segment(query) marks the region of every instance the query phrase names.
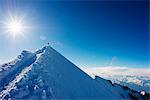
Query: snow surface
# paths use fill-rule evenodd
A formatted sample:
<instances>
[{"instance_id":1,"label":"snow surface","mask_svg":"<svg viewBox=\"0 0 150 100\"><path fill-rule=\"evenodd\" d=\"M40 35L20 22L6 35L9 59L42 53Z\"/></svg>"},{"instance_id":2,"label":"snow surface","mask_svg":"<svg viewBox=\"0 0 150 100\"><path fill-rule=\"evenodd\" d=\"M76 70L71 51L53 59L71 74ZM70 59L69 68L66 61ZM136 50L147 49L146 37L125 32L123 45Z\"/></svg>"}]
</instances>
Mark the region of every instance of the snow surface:
<instances>
[{"instance_id":1,"label":"snow surface","mask_svg":"<svg viewBox=\"0 0 150 100\"><path fill-rule=\"evenodd\" d=\"M28 51L24 51L26 50L22 51L20 55L13 61L2 65L0 68L1 69L0 76L0 90L4 89L4 86L14 79L16 75L26 67L33 63L36 59L36 54L32 53Z\"/></svg>"},{"instance_id":2,"label":"snow surface","mask_svg":"<svg viewBox=\"0 0 150 100\"><path fill-rule=\"evenodd\" d=\"M9 99L18 100L18 99L36 100L63 99L116 99L130 99L131 95L136 97L137 98L141 99L140 94L129 89L125 89L121 86L117 84L112 84L111 81L108 81L97 76L93 78L91 77L72 63L56 51L50 46L44 46L44 47L38 50L34 53L29 52L27 51L23 51L19 57L16 60L12 67L8 68L8 70L1 71L0 86L1 91L0 92L0 98L3 99ZM8 74L3 74L4 72ZM5 83L3 81L6 79Z\"/></svg>"}]
</instances>

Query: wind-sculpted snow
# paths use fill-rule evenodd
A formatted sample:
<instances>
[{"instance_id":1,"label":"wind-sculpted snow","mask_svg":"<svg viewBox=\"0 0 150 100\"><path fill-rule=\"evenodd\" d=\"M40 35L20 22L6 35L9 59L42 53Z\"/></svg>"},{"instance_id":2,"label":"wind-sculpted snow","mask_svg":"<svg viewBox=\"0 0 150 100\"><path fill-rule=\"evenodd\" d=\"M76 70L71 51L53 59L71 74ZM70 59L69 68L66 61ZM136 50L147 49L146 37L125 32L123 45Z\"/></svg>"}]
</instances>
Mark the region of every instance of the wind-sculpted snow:
<instances>
[{"instance_id":1,"label":"wind-sculpted snow","mask_svg":"<svg viewBox=\"0 0 150 100\"><path fill-rule=\"evenodd\" d=\"M135 98L141 98L139 93L123 87L117 84L112 84L111 81L108 81L97 76L93 78L92 78L60 54L51 47L50 46L46 46L33 53L23 52L20 57L32 54L32 57L26 61L21 59L20 61L21 61L25 62L21 64L27 68L22 69L22 72L17 75L14 76L16 76L6 87L6 89L4 89L0 92L0 96L4 97L2 99L23 100L37 100L64 99L72 99L70 100L79 99L118 99L129 99L134 97ZM27 64L25 63L30 62Z\"/></svg>"},{"instance_id":2,"label":"wind-sculpted snow","mask_svg":"<svg viewBox=\"0 0 150 100\"><path fill-rule=\"evenodd\" d=\"M33 63L36 59L36 55L35 54L28 51L26 51L24 50L12 63L7 63L3 65L2 66L6 65L4 66L8 69L6 70L2 70L0 73L0 92L3 88L4 89L5 84L6 85L15 78L16 75L22 71L22 69L28 66Z\"/></svg>"},{"instance_id":3,"label":"wind-sculpted snow","mask_svg":"<svg viewBox=\"0 0 150 100\"><path fill-rule=\"evenodd\" d=\"M14 76L15 79L11 81L10 79L10 82L8 80L9 84L7 85L7 84L4 84L5 87L3 88L3 90L0 92L0 99L9 99L10 98L12 99L15 96L13 95L14 91L17 91L18 89L17 89L17 86L18 86L19 82L22 80L22 78L25 78L25 75L32 69L32 65L31 64L33 64L36 61L37 58L37 56L39 57L40 53L44 52L45 47L43 47L43 48L38 50L38 51L40 51L40 53L32 53L27 51L24 51L21 53L22 54L17 57L17 59L15 60L17 62L13 64L13 67L11 68L16 69L17 71L15 71L13 73L16 74L16 76ZM11 69L7 70L4 71L7 72L9 76L9 73L10 73ZM22 68L22 72L21 73L19 73L19 69L20 67ZM5 77L4 76L3 77L5 79L8 78L8 76L5 76ZM21 67L21 66L25 66L24 70L23 67ZM18 68L19 65L20 65L20 67ZM22 94L23 92L20 93ZM7 67L7 66L4 66ZM18 68L18 71L17 68ZM43 50L41 51L41 50ZM19 74L17 75L17 74ZM10 64L10 63L9 63ZM12 63L11 63L12 64ZM8 64L7 64L8 65ZM20 69L21 70L21 69ZM2 74L2 73L1 73ZM13 77L12 77L13 78ZM1 83L2 83L2 82ZM21 95L22 96L22 95ZM15 99L16 99L16 98Z\"/></svg>"},{"instance_id":4,"label":"wind-sculpted snow","mask_svg":"<svg viewBox=\"0 0 150 100\"><path fill-rule=\"evenodd\" d=\"M6 88L4 90L0 92L0 98L5 99L7 98L8 99L7 97L9 97L11 91L16 89L16 85L24 76L30 69L31 71L31 66L30 66L28 67L27 67L24 69L23 70L20 74L16 76L16 77L13 81L8 84L9 85L4 87Z\"/></svg>"},{"instance_id":5,"label":"wind-sculpted snow","mask_svg":"<svg viewBox=\"0 0 150 100\"><path fill-rule=\"evenodd\" d=\"M39 54L40 54L44 52L47 47L48 46L46 46L42 47L41 49L39 49L34 53Z\"/></svg>"}]
</instances>

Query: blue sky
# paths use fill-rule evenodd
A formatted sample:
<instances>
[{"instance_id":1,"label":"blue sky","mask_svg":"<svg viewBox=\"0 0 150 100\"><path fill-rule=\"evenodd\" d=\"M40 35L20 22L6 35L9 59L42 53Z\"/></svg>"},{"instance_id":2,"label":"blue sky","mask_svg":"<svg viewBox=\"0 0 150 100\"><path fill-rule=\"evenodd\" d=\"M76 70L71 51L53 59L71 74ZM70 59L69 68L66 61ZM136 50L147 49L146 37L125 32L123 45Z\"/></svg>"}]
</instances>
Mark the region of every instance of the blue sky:
<instances>
[{"instance_id":1,"label":"blue sky","mask_svg":"<svg viewBox=\"0 0 150 100\"><path fill-rule=\"evenodd\" d=\"M49 41L53 47L67 58L80 67L87 67L112 66L140 67L149 68L149 46L148 19L149 15L148 6L148 2L140 1L94 1L96 2L88 1L52 1L48 0L42 1L18 1L13 0L4 1L6 0L0 2L0 62L6 62L15 57L24 49L31 50L35 50L46 44ZM13 16L21 17L24 16L24 21L26 26L31 28L26 29L23 36L19 36L14 38L6 33L3 27L3 22L7 19L10 14Z\"/></svg>"}]
</instances>

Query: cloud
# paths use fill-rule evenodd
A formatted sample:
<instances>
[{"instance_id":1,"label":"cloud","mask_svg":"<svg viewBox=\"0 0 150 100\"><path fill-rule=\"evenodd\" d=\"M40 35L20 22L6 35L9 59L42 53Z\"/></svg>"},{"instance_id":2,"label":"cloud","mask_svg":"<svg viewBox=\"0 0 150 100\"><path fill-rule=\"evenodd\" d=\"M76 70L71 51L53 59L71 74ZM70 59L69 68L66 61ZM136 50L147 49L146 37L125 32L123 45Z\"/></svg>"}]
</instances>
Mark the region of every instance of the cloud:
<instances>
[{"instance_id":1,"label":"cloud","mask_svg":"<svg viewBox=\"0 0 150 100\"><path fill-rule=\"evenodd\" d=\"M141 80L136 77L127 77L126 79L126 83L135 83L139 85L142 85L142 80Z\"/></svg>"},{"instance_id":2,"label":"cloud","mask_svg":"<svg viewBox=\"0 0 150 100\"><path fill-rule=\"evenodd\" d=\"M46 36L45 35L41 35L40 38L43 42L44 41L46 40Z\"/></svg>"},{"instance_id":3,"label":"cloud","mask_svg":"<svg viewBox=\"0 0 150 100\"><path fill-rule=\"evenodd\" d=\"M143 90L150 93L149 86L150 88L150 68L131 68L119 66L108 66L106 67L100 67L86 68L82 68L83 72L84 71L92 77L94 77L96 75L101 77L107 79L111 80L112 82L120 84L125 85L131 88L132 89L139 91Z\"/></svg>"},{"instance_id":4,"label":"cloud","mask_svg":"<svg viewBox=\"0 0 150 100\"><path fill-rule=\"evenodd\" d=\"M137 76L149 76L150 74L150 68L131 68L119 66L108 66L106 67L98 67L86 68L82 68L82 70L83 70L89 74L104 75L102 74L109 75L128 75L132 76L130 75Z\"/></svg>"}]
</instances>

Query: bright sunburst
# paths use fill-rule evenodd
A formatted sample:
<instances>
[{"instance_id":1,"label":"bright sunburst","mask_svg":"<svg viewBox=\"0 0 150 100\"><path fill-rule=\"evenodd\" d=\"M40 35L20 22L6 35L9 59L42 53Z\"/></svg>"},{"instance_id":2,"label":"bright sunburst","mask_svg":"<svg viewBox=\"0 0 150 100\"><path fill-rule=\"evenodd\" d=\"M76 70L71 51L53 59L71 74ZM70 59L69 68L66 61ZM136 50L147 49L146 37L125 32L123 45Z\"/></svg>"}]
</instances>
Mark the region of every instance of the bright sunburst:
<instances>
[{"instance_id":1,"label":"bright sunburst","mask_svg":"<svg viewBox=\"0 0 150 100\"><path fill-rule=\"evenodd\" d=\"M15 38L16 37L20 35L25 35L23 34L25 30L25 27L27 26L25 26L23 18L14 17L10 16L12 17L8 18L4 24L5 24L5 29L7 33L8 33Z\"/></svg>"},{"instance_id":2,"label":"bright sunburst","mask_svg":"<svg viewBox=\"0 0 150 100\"><path fill-rule=\"evenodd\" d=\"M11 32L15 34L17 34L22 33L20 32L24 29L23 28L22 24L16 21L11 21L13 22L9 22L7 27L9 32Z\"/></svg>"}]
</instances>

